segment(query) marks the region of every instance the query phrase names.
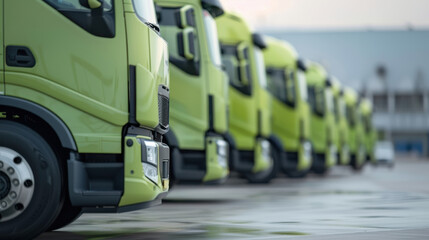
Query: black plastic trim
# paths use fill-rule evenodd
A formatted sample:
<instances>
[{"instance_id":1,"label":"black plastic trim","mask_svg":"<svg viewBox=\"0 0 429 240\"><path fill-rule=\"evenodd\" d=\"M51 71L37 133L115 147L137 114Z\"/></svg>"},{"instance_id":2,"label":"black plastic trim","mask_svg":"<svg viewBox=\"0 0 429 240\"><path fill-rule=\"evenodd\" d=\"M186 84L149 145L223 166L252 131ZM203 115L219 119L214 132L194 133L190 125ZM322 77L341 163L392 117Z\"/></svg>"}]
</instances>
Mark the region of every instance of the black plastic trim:
<instances>
[{"instance_id":1,"label":"black plastic trim","mask_svg":"<svg viewBox=\"0 0 429 240\"><path fill-rule=\"evenodd\" d=\"M172 130L170 129L165 135L164 133L164 138L165 142L170 146L170 148L176 147L174 148L179 148L179 143L176 136Z\"/></svg>"},{"instance_id":2,"label":"black plastic trim","mask_svg":"<svg viewBox=\"0 0 429 240\"><path fill-rule=\"evenodd\" d=\"M214 18L218 17L224 14L224 10L222 5L220 1L218 0L201 0L201 2L203 9L207 10L213 17Z\"/></svg>"},{"instance_id":3,"label":"black plastic trim","mask_svg":"<svg viewBox=\"0 0 429 240\"><path fill-rule=\"evenodd\" d=\"M168 193L169 192L163 192L158 195L154 200L142 203L135 204L121 207L101 208L96 207L90 208L83 208L83 212L86 213L120 213L133 211L147 208L159 205L162 203L162 199L166 197Z\"/></svg>"},{"instance_id":4,"label":"black plastic trim","mask_svg":"<svg viewBox=\"0 0 429 240\"><path fill-rule=\"evenodd\" d=\"M305 72L307 71L307 65L304 59L297 59L297 68L302 71Z\"/></svg>"},{"instance_id":5,"label":"black plastic trim","mask_svg":"<svg viewBox=\"0 0 429 240\"><path fill-rule=\"evenodd\" d=\"M9 66L18 67L22 67L31 68L35 66L36 62L34 56L29 48L24 46L7 46L6 49L6 64Z\"/></svg>"},{"instance_id":6,"label":"black plastic trim","mask_svg":"<svg viewBox=\"0 0 429 240\"><path fill-rule=\"evenodd\" d=\"M138 125L138 123L136 117L136 106L137 108L136 101L136 66L132 65L130 65L129 68L129 123L134 125Z\"/></svg>"},{"instance_id":7,"label":"black plastic trim","mask_svg":"<svg viewBox=\"0 0 429 240\"><path fill-rule=\"evenodd\" d=\"M252 36L252 40L254 44L255 45L262 50L266 48L267 48L267 44L263 36L264 35L262 35L258 33L253 33Z\"/></svg>"},{"instance_id":8,"label":"black plastic trim","mask_svg":"<svg viewBox=\"0 0 429 240\"><path fill-rule=\"evenodd\" d=\"M213 95L209 95L208 100L208 113L209 127L209 131L214 131L214 99Z\"/></svg>"},{"instance_id":9,"label":"black plastic trim","mask_svg":"<svg viewBox=\"0 0 429 240\"><path fill-rule=\"evenodd\" d=\"M50 125L57 135L63 147L76 151L77 151L77 147L72 134L69 129L63 121L56 115L49 110L35 103L22 99L13 97L5 96L0 96L0 106L4 106L11 107L23 110L31 113L39 117Z\"/></svg>"}]
</instances>

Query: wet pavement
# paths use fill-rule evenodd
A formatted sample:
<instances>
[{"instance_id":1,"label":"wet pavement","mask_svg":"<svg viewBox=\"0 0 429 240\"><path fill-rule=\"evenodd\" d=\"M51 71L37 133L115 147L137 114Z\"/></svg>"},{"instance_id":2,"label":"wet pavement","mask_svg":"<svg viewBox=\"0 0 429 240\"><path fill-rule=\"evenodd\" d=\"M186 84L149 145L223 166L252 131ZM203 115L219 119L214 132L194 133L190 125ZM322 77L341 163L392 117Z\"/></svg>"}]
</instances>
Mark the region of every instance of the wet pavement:
<instances>
[{"instance_id":1,"label":"wet pavement","mask_svg":"<svg viewBox=\"0 0 429 240\"><path fill-rule=\"evenodd\" d=\"M161 206L134 212L119 214L85 214L72 224L57 231L41 235L37 240L56 239L228 239L282 239L286 238L331 240L340 239L429 239L429 160L403 159L397 162L394 168L366 166L362 173L353 173L348 167L336 167L325 177L312 176L298 180L281 178L268 185L249 185L243 180L236 178L229 179L226 184L221 186L176 186Z\"/></svg>"}]
</instances>

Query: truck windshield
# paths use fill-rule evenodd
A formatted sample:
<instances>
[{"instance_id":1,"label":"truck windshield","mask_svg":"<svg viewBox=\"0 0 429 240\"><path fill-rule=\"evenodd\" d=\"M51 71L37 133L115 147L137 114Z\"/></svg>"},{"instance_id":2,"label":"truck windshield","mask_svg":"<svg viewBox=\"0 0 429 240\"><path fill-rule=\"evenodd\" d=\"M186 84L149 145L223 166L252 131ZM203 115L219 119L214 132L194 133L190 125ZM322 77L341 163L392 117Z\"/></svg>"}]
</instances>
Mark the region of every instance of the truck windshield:
<instances>
[{"instance_id":1,"label":"truck windshield","mask_svg":"<svg viewBox=\"0 0 429 240\"><path fill-rule=\"evenodd\" d=\"M255 58L258 77L258 80L261 87L266 89L267 87L267 82L265 72L265 65L262 52L259 48L255 47L254 48Z\"/></svg>"},{"instance_id":2,"label":"truck windshield","mask_svg":"<svg viewBox=\"0 0 429 240\"><path fill-rule=\"evenodd\" d=\"M133 3L134 9L138 17L144 22L149 25L153 24L157 27L158 24L157 19L156 13L153 0L133 0Z\"/></svg>"},{"instance_id":3,"label":"truck windshield","mask_svg":"<svg viewBox=\"0 0 429 240\"><path fill-rule=\"evenodd\" d=\"M305 73L300 70L298 70L297 73L297 78L300 95L300 96L303 101L307 101L308 97L307 85L306 80Z\"/></svg>"},{"instance_id":4,"label":"truck windshield","mask_svg":"<svg viewBox=\"0 0 429 240\"><path fill-rule=\"evenodd\" d=\"M213 64L220 68L222 64L219 43L218 39L216 22L215 21L208 11L204 10L203 13L204 24L205 26L207 39L207 43L211 60L212 60Z\"/></svg>"}]
</instances>

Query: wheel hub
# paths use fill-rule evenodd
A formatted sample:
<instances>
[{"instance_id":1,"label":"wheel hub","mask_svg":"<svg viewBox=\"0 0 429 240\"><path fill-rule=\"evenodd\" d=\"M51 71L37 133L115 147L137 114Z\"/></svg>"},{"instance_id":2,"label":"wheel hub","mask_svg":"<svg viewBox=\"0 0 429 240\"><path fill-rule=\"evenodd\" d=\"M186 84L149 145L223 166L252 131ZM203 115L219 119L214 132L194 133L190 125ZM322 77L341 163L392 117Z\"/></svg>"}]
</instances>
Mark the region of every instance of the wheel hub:
<instances>
[{"instance_id":1,"label":"wheel hub","mask_svg":"<svg viewBox=\"0 0 429 240\"><path fill-rule=\"evenodd\" d=\"M7 221L16 217L22 213L29 205L34 192L34 184L35 182L33 173L29 164L20 154L13 150L5 147L0 147L0 222Z\"/></svg>"},{"instance_id":2,"label":"wheel hub","mask_svg":"<svg viewBox=\"0 0 429 240\"><path fill-rule=\"evenodd\" d=\"M4 172L0 172L0 200L7 196L9 193L11 186L10 178Z\"/></svg>"}]
</instances>

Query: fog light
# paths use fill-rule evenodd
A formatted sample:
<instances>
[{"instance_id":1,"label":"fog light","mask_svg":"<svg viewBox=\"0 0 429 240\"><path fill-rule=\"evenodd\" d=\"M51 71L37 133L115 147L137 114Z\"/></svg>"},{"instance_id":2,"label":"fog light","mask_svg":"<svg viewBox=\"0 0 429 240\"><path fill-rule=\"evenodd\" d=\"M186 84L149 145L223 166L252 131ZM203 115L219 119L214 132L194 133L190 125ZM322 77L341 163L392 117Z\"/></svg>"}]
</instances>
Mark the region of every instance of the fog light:
<instances>
[{"instance_id":1,"label":"fog light","mask_svg":"<svg viewBox=\"0 0 429 240\"><path fill-rule=\"evenodd\" d=\"M302 147L303 147L304 158L308 161L312 161L312 147L310 142L306 141L307 142L304 142Z\"/></svg>"},{"instance_id":2,"label":"fog light","mask_svg":"<svg viewBox=\"0 0 429 240\"><path fill-rule=\"evenodd\" d=\"M159 182L158 181L158 171L157 167L152 165L148 163L143 162L142 164L143 166L143 171L146 177L148 178L155 183Z\"/></svg>"},{"instance_id":3,"label":"fog light","mask_svg":"<svg viewBox=\"0 0 429 240\"><path fill-rule=\"evenodd\" d=\"M271 160L271 151L270 144L267 140L263 140L260 142L261 146L261 153L264 160L268 162Z\"/></svg>"},{"instance_id":4,"label":"fog light","mask_svg":"<svg viewBox=\"0 0 429 240\"><path fill-rule=\"evenodd\" d=\"M218 164L224 168L226 168L228 164L228 144L226 141L222 140L217 140L216 142L217 152L217 156Z\"/></svg>"}]
</instances>

